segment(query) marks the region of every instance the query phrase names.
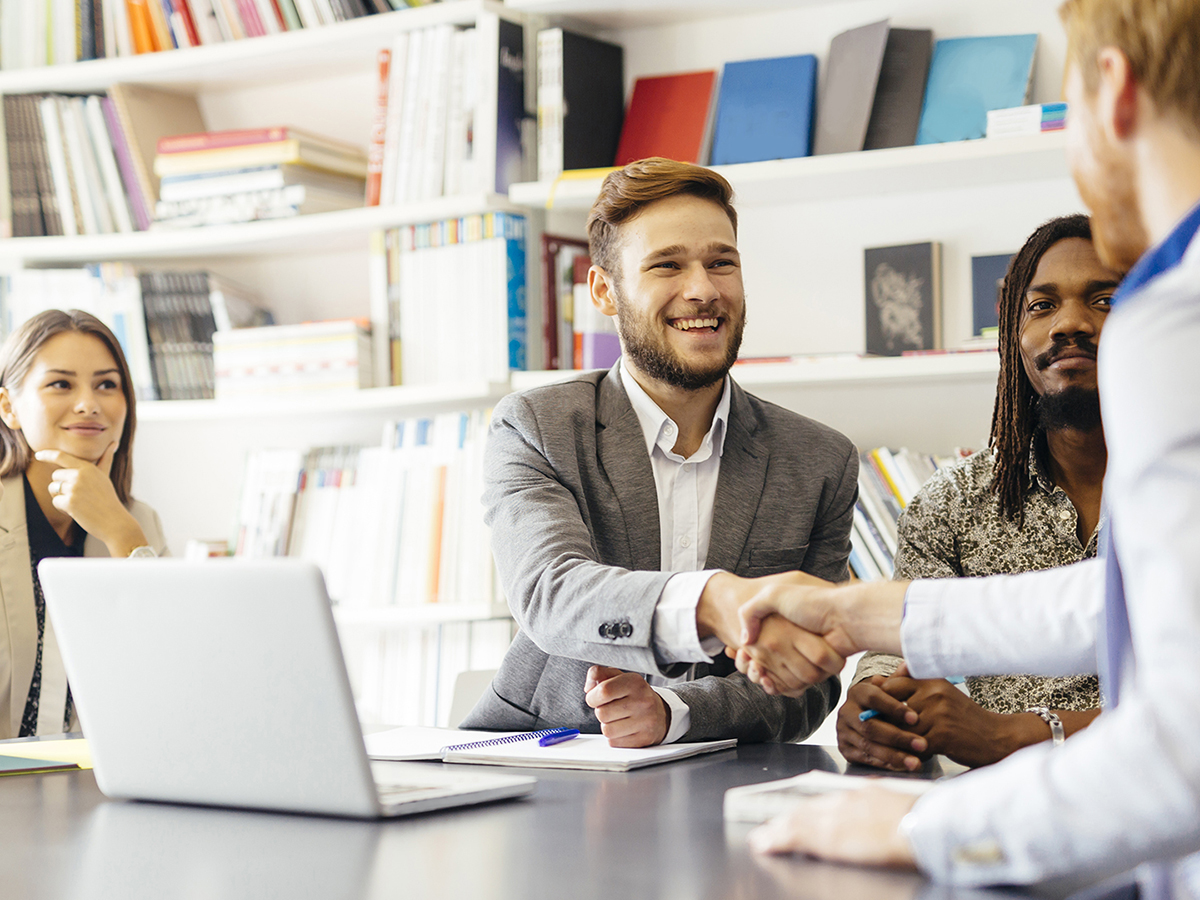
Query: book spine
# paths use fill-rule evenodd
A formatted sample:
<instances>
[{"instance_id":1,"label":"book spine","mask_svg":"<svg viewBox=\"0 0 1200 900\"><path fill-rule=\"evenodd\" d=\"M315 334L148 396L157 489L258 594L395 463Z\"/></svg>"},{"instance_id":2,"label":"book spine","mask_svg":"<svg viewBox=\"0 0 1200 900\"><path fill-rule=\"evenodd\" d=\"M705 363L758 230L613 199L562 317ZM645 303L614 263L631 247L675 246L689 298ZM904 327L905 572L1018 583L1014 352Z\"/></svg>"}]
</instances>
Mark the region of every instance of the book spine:
<instances>
[{"instance_id":1,"label":"book spine","mask_svg":"<svg viewBox=\"0 0 1200 900\"><path fill-rule=\"evenodd\" d=\"M513 370L526 370L528 366L528 341L526 283L526 220L521 216L506 213L498 215L503 219L503 236L505 240L507 269L505 276L507 299L507 321L508 367Z\"/></svg>"},{"instance_id":2,"label":"book spine","mask_svg":"<svg viewBox=\"0 0 1200 900\"><path fill-rule=\"evenodd\" d=\"M372 122L368 155L365 206L376 206L380 204L388 113L388 92L390 77L391 49L382 47L377 54L377 84L375 108Z\"/></svg>"},{"instance_id":3,"label":"book spine","mask_svg":"<svg viewBox=\"0 0 1200 900\"><path fill-rule=\"evenodd\" d=\"M563 31L559 28L541 30L537 36L537 58L538 178L543 181L556 179L563 169Z\"/></svg>"},{"instance_id":4,"label":"book spine","mask_svg":"<svg viewBox=\"0 0 1200 900\"><path fill-rule=\"evenodd\" d=\"M157 48L155 44L153 27L148 6L148 2L157 2L157 0L125 0L135 54L154 52Z\"/></svg>"},{"instance_id":5,"label":"book spine","mask_svg":"<svg viewBox=\"0 0 1200 900\"><path fill-rule=\"evenodd\" d=\"M294 138L287 128L275 127L242 129L194 134L164 136L157 141L156 150L158 154L167 155L263 143L277 143Z\"/></svg>"},{"instance_id":6,"label":"book spine","mask_svg":"<svg viewBox=\"0 0 1200 900\"><path fill-rule=\"evenodd\" d=\"M42 143L51 189L50 195L42 194L42 208L47 234L74 236L78 233L73 215L64 216L63 212L71 206L71 185L61 132L61 126L55 97L47 96L38 101L43 138Z\"/></svg>"},{"instance_id":7,"label":"book spine","mask_svg":"<svg viewBox=\"0 0 1200 900\"><path fill-rule=\"evenodd\" d=\"M7 239L13 236L13 220L11 179L9 170L10 158L8 150L8 139L6 109L7 105L6 98L0 97L0 240Z\"/></svg>"}]
</instances>

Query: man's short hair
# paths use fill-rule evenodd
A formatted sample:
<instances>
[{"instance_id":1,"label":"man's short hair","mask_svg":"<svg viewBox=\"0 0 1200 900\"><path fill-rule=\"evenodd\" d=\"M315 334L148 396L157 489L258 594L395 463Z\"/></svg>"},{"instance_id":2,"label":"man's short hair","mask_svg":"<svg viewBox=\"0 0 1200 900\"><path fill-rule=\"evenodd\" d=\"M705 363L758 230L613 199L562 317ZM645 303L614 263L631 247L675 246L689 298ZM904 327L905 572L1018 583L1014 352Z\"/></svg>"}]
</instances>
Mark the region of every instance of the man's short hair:
<instances>
[{"instance_id":1,"label":"man's short hair","mask_svg":"<svg viewBox=\"0 0 1200 900\"><path fill-rule=\"evenodd\" d=\"M1093 93L1099 85L1099 70L1094 63L1102 47L1116 47L1129 59L1133 77L1162 113L1177 115L1183 125L1200 137L1200 13L1195 0L1065 0L1058 10L1068 35L1068 60L1079 65L1086 89Z\"/></svg>"},{"instance_id":2,"label":"man's short hair","mask_svg":"<svg viewBox=\"0 0 1200 900\"><path fill-rule=\"evenodd\" d=\"M723 209L737 234L737 214L732 205L733 189L725 178L708 168L658 157L653 157L633 162L608 174L602 184L599 196L591 208L587 223L590 255L593 263L614 277L619 277L616 267L620 225L635 217L647 206L659 200L682 194L695 196L712 201Z\"/></svg>"}]
</instances>

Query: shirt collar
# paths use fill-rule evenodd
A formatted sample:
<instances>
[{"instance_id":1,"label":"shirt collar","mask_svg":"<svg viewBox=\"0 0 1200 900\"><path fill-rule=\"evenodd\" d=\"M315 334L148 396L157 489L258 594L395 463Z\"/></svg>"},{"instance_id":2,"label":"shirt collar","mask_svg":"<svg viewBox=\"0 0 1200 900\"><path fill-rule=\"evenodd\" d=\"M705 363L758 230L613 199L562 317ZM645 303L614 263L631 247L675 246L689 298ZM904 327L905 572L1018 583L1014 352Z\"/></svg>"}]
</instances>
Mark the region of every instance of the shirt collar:
<instances>
[{"instance_id":1,"label":"shirt collar","mask_svg":"<svg viewBox=\"0 0 1200 900\"><path fill-rule=\"evenodd\" d=\"M1182 259L1193 238L1200 229L1200 204L1197 204L1175 227L1162 242L1144 254L1126 276L1113 298L1113 306L1125 301L1157 276L1175 267Z\"/></svg>"},{"instance_id":2,"label":"shirt collar","mask_svg":"<svg viewBox=\"0 0 1200 900\"><path fill-rule=\"evenodd\" d=\"M1045 432L1039 429L1035 434L1030 444L1028 460L1028 467L1030 482L1030 487L1036 486L1046 493L1052 493L1056 486L1044 469L1042 462L1042 450L1045 446Z\"/></svg>"},{"instance_id":3,"label":"shirt collar","mask_svg":"<svg viewBox=\"0 0 1200 900\"><path fill-rule=\"evenodd\" d=\"M644 390L628 370L623 356L620 365L621 380L641 427L646 444L648 455L652 456L657 445L665 455L679 459L672 451L677 435L678 427ZM699 450L691 457L697 461L709 458L714 451L718 456L722 456L731 399L730 379L727 373L724 382L724 387L710 427Z\"/></svg>"}]
</instances>

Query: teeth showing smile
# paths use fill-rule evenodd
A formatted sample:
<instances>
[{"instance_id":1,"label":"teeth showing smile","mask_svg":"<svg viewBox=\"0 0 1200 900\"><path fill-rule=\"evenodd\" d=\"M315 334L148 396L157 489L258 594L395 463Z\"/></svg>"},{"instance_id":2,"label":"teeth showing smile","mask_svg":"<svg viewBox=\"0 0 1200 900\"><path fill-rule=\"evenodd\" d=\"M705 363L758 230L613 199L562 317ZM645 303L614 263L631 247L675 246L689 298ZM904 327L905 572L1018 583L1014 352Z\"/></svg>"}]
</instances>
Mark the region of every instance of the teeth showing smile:
<instances>
[{"instance_id":1,"label":"teeth showing smile","mask_svg":"<svg viewBox=\"0 0 1200 900\"><path fill-rule=\"evenodd\" d=\"M672 326L678 330L686 331L696 329L706 328L716 330L719 325L719 320L715 318L695 318L691 319L678 319L671 322Z\"/></svg>"}]
</instances>

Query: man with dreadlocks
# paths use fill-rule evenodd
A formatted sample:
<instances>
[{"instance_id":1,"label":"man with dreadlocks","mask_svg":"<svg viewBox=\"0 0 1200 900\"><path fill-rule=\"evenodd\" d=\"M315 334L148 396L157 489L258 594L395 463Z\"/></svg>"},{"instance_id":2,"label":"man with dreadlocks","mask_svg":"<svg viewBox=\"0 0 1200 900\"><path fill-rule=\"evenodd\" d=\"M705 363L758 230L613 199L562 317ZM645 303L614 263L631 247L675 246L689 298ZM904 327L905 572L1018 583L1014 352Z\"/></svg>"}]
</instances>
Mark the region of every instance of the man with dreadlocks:
<instances>
[{"instance_id":1,"label":"man with dreadlocks","mask_svg":"<svg viewBox=\"0 0 1200 900\"><path fill-rule=\"evenodd\" d=\"M1096 345L1120 277L1101 263L1092 244L1090 222L1083 214L1049 220L1034 232L1014 258L1002 291L999 315L1001 365L989 447L932 476L908 506L900 519L895 578L904 579L984 576L1049 568L1096 556L1101 490L1107 455L1101 424L1096 373ZM969 697L945 679L914 679L898 669L903 660L890 654L870 653L863 658L837 719L839 749L849 761L897 770L916 769L922 759L941 753L969 767L990 764L1025 746L1052 739L1059 741L1090 723L1100 710L1097 676L969 675ZM874 709L881 715L861 721L864 709Z\"/></svg>"}]
</instances>

